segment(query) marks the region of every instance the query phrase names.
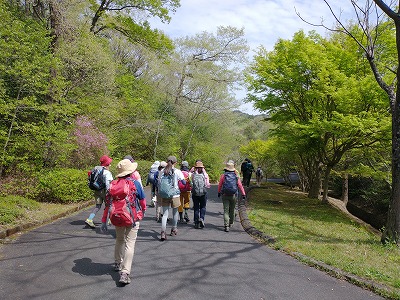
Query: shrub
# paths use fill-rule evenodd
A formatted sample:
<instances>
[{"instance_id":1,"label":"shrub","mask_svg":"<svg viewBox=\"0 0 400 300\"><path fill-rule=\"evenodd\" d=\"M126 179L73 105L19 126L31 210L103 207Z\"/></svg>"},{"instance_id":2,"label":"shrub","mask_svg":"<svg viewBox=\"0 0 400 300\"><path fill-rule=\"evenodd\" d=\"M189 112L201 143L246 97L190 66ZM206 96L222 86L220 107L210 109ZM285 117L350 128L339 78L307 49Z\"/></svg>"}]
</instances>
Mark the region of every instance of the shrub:
<instances>
[{"instance_id":1,"label":"shrub","mask_svg":"<svg viewBox=\"0 0 400 300\"><path fill-rule=\"evenodd\" d=\"M40 205L36 201L19 196L10 195L8 196L4 196L0 197L0 224L10 224L16 219L24 217L25 214L31 210L38 209Z\"/></svg>"},{"instance_id":2,"label":"shrub","mask_svg":"<svg viewBox=\"0 0 400 300\"><path fill-rule=\"evenodd\" d=\"M68 203L77 202L87 200L93 197L92 192L88 187L87 182L87 171L85 171L74 169L55 169L40 175L38 186L35 197L38 201Z\"/></svg>"}]
</instances>

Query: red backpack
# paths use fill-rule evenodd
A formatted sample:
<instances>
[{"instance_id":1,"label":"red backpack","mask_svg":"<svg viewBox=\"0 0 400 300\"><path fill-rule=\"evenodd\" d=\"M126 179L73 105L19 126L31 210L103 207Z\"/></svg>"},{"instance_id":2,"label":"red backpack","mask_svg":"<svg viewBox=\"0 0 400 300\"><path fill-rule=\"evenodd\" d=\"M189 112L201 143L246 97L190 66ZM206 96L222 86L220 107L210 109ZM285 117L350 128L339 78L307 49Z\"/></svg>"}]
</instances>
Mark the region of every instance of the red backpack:
<instances>
[{"instance_id":1,"label":"red backpack","mask_svg":"<svg viewBox=\"0 0 400 300\"><path fill-rule=\"evenodd\" d=\"M143 213L137 197L136 187L132 179L119 178L110 182L110 186L109 193L111 198L111 202L109 210L109 216L111 223L115 226L126 227L130 226L134 226L136 221L143 219Z\"/></svg>"},{"instance_id":2,"label":"red backpack","mask_svg":"<svg viewBox=\"0 0 400 300\"><path fill-rule=\"evenodd\" d=\"M187 171L182 171L182 173L186 182L186 185L183 185L181 181L179 179L178 184L179 188L181 192L184 192L191 191L192 188L191 187L189 176L189 172Z\"/></svg>"}]
</instances>

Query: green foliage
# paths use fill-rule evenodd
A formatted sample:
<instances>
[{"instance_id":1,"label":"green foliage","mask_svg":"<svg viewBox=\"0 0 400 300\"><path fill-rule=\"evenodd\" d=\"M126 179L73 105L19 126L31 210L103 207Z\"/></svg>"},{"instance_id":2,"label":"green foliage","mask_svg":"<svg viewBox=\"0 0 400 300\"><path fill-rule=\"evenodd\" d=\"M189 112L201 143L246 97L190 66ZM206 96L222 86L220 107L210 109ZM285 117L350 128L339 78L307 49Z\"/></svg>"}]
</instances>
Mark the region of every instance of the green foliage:
<instances>
[{"instance_id":1,"label":"green foliage","mask_svg":"<svg viewBox=\"0 0 400 300\"><path fill-rule=\"evenodd\" d=\"M387 144L391 137L391 119L385 95L377 84L374 77L366 71L369 67L363 57L351 47L346 39L327 40L313 32L307 35L300 31L294 35L293 40L279 40L272 51L268 52L262 47L255 57L246 81L250 90L249 99L259 108L268 111L275 125L274 134L292 151L292 155L298 163L297 168L305 174L310 183L310 191L314 194L319 186L319 167L326 171L325 176L329 176L331 169L336 167L346 153L354 149L370 147L378 147L382 144Z\"/></svg>"},{"instance_id":2,"label":"green foliage","mask_svg":"<svg viewBox=\"0 0 400 300\"><path fill-rule=\"evenodd\" d=\"M26 198L21 196L11 195L6 196L0 196L0 224L7 224L11 223L17 219L22 217L30 211L34 210L39 208L39 204L35 201Z\"/></svg>"},{"instance_id":3,"label":"green foliage","mask_svg":"<svg viewBox=\"0 0 400 300\"><path fill-rule=\"evenodd\" d=\"M85 171L74 169L54 169L50 171L41 173L39 178L39 182L35 193L35 197L38 201L47 202L52 202L69 203L83 201L91 199L93 197L93 193L89 188L87 182L87 171Z\"/></svg>"}]
</instances>

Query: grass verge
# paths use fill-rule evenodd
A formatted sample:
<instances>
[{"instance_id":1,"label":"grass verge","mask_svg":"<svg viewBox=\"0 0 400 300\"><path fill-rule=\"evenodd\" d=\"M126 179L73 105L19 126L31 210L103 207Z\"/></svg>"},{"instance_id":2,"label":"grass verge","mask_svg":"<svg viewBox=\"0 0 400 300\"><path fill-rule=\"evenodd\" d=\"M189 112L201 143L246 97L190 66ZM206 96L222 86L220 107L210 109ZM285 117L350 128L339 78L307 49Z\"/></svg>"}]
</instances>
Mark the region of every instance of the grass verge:
<instances>
[{"instance_id":1,"label":"grass verge","mask_svg":"<svg viewBox=\"0 0 400 300\"><path fill-rule=\"evenodd\" d=\"M268 185L268 188L255 189L251 191L248 207L248 217L254 227L264 233L275 238L276 242L270 246L276 249L284 251L299 258L308 264L314 264L313 261L317 261L361 278L389 287L389 290L379 289L374 291L390 299L400 299L400 249L394 245L382 245L378 236L328 204L323 204L320 200L307 198L303 193L297 193L276 185Z\"/></svg>"}]
</instances>

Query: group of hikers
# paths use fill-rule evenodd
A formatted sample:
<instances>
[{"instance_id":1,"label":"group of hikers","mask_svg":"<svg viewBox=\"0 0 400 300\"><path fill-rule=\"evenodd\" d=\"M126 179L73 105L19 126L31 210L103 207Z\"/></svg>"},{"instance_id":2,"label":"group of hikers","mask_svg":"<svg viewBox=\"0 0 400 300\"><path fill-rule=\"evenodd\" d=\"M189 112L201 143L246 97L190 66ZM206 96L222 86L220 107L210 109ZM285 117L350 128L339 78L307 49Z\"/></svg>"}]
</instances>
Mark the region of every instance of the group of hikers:
<instances>
[{"instance_id":1,"label":"group of hikers","mask_svg":"<svg viewBox=\"0 0 400 300\"><path fill-rule=\"evenodd\" d=\"M137 169L138 163L129 155L119 162L116 167L117 174L115 180L110 170L112 159L104 154L100 159L100 165L92 169L88 174L89 187L94 190L94 196L96 205L85 222L89 227L96 228L93 219L104 201L105 207L101 221L101 231L106 233L110 224L115 225L116 239L114 254L114 270L120 272L119 283L124 284L130 283L130 275L134 249L134 244L139 227L139 222L144 216L147 208L145 194L141 177ZM155 161L151 167L147 178L146 185L151 185L151 196L150 207L155 207L156 213L156 221L161 223L160 241L167 241L167 224L172 214L170 236L176 236L178 232L178 223L190 223L189 211L191 198L193 205L193 221L195 230L205 228L205 222L207 198L207 191L210 187L210 180L202 161L198 159L190 169L188 161L182 161L178 169L177 164L177 157L171 155L164 161ZM245 200L246 194L243 186L249 186L251 175L254 170L250 160L246 159L242 164L240 173L235 168L234 162L230 159L226 164L224 170L219 179L218 186L218 198L222 199L224 214L223 222L225 232L229 232L230 227L234 224L236 202L239 192ZM240 179L240 175L243 175L243 185Z\"/></svg>"}]
</instances>

